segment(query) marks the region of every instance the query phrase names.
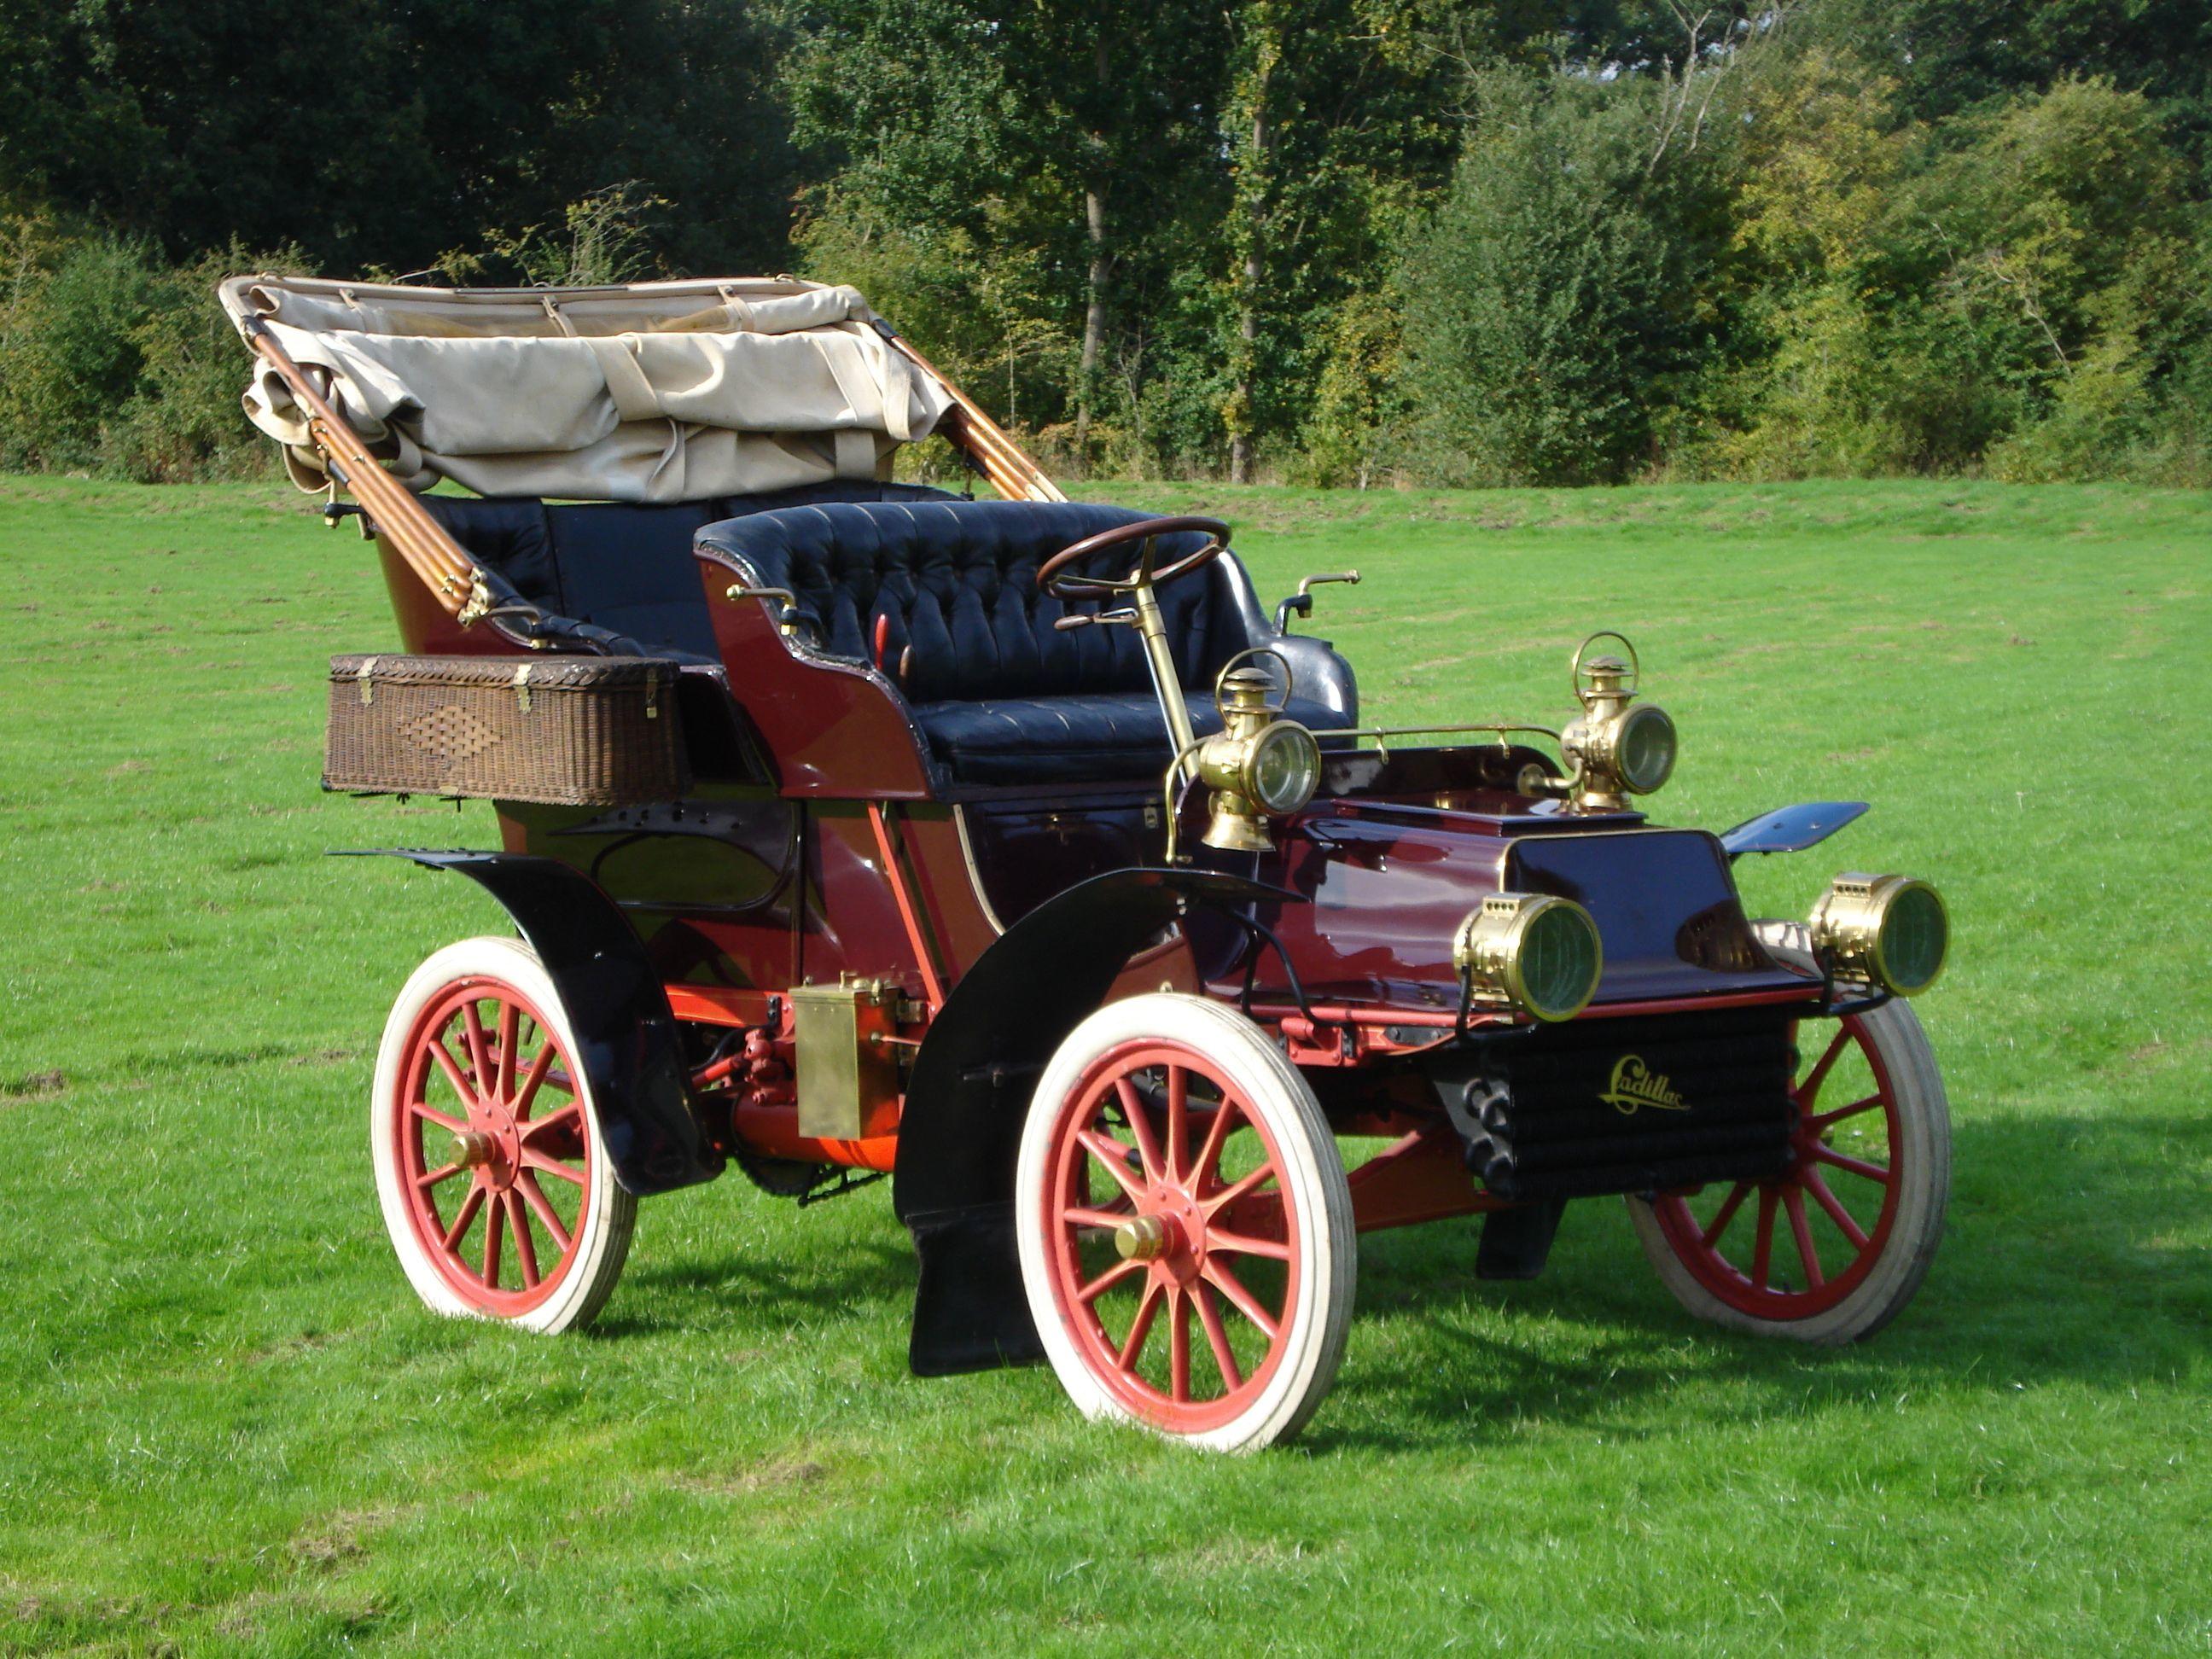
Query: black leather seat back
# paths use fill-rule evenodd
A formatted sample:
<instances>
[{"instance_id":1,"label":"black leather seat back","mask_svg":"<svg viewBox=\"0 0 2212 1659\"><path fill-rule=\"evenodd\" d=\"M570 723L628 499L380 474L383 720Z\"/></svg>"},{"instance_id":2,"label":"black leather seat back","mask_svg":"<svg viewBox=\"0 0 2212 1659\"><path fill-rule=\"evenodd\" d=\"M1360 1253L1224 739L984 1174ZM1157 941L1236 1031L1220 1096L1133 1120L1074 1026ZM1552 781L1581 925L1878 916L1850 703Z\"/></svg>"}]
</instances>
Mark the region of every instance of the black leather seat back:
<instances>
[{"instance_id":1,"label":"black leather seat back","mask_svg":"<svg viewBox=\"0 0 2212 1659\"><path fill-rule=\"evenodd\" d=\"M863 660L872 658L876 619L890 619L884 659L911 702L1099 696L1149 690L1151 681L1141 645L1132 628L1096 627L1062 632L1052 625L1071 609L1097 611L1096 602L1068 606L1037 592L1036 573L1042 561L1088 536L1150 516L1126 508L1079 503L939 501L880 504L830 504L758 514L705 529L700 543L749 570L762 585L790 587L830 653ZM1158 590L1180 684L1205 690L1226 659L1268 633L1240 564L1227 555L1205 570ZM1132 544L1098 556L1088 574L1121 576L1135 563L1139 550ZM1164 564L1198 549L1200 535L1164 537L1158 557Z\"/></svg>"},{"instance_id":2,"label":"black leather seat back","mask_svg":"<svg viewBox=\"0 0 2212 1659\"><path fill-rule=\"evenodd\" d=\"M944 490L896 483L840 483L761 495L650 506L615 503L550 504L536 500L424 496L422 503L470 554L528 603L553 615L606 629L643 653L674 654L719 660L692 544L699 530L709 523L818 501L954 501Z\"/></svg>"}]
</instances>

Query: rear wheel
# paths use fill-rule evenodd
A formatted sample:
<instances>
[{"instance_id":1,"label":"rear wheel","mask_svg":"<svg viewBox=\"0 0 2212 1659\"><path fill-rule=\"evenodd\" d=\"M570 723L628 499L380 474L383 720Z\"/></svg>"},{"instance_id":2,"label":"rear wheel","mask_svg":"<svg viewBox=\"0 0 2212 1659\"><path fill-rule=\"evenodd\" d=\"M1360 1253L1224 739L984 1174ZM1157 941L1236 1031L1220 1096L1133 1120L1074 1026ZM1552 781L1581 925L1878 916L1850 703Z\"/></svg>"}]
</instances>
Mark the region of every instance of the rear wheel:
<instances>
[{"instance_id":1,"label":"rear wheel","mask_svg":"<svg viewBox=\"0 0 2212 1659\"><path fill-rule=\"evenodd\" d=\"M605 1304L626 1261L636 1200L616 1183L556 989L532 951L513 939L478 937L436 951L410 976L391 1012L380 1048L371 1104L372 1152L385 1223L410 1281L426 1304L442 1314L492 1318L544 1333L584 1325Z\"/></svg>"},{"instance_id":2,"label":"rear wheel","mask_svg":"<svg viewBox=\"0 0 2212 1659\"><path fill-rule=\"evenodd\" d=\"M1949 1186L1950 1133L1947 1099L1932 1052L1916 1015L1904 1001L1895 1000L1840 1020L1801 1022L1796 1031L1799 1068L1793 1089L1798 1113L1792 1165L1773 1180L1714 1183L1697 1192L1628 1200L1638 1236L1661 1279L1691 1313L1732 1328L1834 1346L1861 1339L1884 1327L1917 1293L1941 1238ZM1810 957L1794 944L1775 946L1775 954L1810 965Z\"/></svg>"},{"instance_id":3,"label":"rear wheel","mask_svg":"<svg viewBox=\"0 0 2212 1659\"><path fill-rule=\"evenodd\" d=\"M1311 1092L1295 1068L1247 1019L1203 998L1164 994L1130 998L1098 1011L1065 1040L1040 1082L1023 1136L1018 1172L1018 1231L1025 1287L1043 1346L1068 1394L1088 1415L1124 1419L1213 1450L1252 1450L1294 1435L1328 1391L1345 1346L1357 1271L1350 1194L1335 1145Z\"/></svg>"}]
</instances>

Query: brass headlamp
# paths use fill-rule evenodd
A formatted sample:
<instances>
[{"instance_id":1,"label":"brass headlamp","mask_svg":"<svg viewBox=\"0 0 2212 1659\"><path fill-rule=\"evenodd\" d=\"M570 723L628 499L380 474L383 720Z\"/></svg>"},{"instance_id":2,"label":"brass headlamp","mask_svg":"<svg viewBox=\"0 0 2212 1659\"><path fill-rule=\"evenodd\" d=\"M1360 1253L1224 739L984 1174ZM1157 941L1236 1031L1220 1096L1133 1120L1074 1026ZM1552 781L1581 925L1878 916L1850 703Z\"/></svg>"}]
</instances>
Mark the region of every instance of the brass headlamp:
<instances>
[{"instance_id":1,"label":"brass headlamp","mask_svg":"<svg viewBox=\"0 0 2212 1659\"><path fill-rule=\"evenodd\" d=\"M1942 970L1948 945L1948 910L1939 894L1929 883L1901 875L1848 872L1837 875L1809 917L1808 933L1815 955L1835 977L1874 984L1900 996L1913 996L1932 986Z\"/></svg>"},{"instance_id":2,"label":"brass headlamp","mask_svg":"<svg viewBox=\"0 0 2212 1659\"><path fill-rule=\"evenodd\" d=\"M1265 671L1249 663L1231 667L1218 679L1214 693L1224 729L1198 744L1192 763L1199 778L1212 788L1210 823L1202 838L1206 845L1223 850L1259 852L1273 847L1265 820L1299 811L1311 798L1320 781L1321 757L1316 738L1302 723L1282 717L1281 708L1268 702L1273 684Z\"/></svg>"},{"instance_id":3,"label":"brass headlamp","mask_svg":"<svg viewBox=\"0 0 2212 1659\"><path fill-rule=\"evenodd\" d=\"M1600 933L1589 911L1573 901L1553 896L1501 891L1491 896L1463 919L1453 938L1452 959L1475 1000L1510 1004L1547 1023L1567 1020L1581 1012L1595 994L1603 968Z\"/></svg>"},{"instance_id":4,"label":"brass headlamp","mask_svg":"<svg viewBox=\"0 0 2212 1659\"><path fill-rule=\"evenodd\" d=\"M1574 692L1583 711L1561 734L1562 750L1572 772L1571 793L1574 805L1587 810L1615 811L1626 807L1628 796L1651 793L1663 786L1672 773L1679 747L1672 719L1656 705L1636 702L1641 669L1634 646L1624 636L1609 631L1593 635L1576 651L1571 670ZM1591 646L1607 637L1618 641L1628 655L1587 655Z\"/></svg>"}]
</instances>

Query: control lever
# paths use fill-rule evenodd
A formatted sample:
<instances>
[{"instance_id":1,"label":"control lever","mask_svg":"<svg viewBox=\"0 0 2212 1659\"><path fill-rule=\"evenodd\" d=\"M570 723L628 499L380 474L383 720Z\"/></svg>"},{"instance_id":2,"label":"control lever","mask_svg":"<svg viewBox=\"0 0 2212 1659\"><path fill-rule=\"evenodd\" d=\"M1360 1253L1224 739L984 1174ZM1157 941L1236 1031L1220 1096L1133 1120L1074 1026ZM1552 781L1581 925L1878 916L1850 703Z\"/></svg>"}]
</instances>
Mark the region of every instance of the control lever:
<instances>
[{"instance_id":1,"label":"control lever","mask_svg":"<svg viewBox=\"0 0 2212 1659\"><path fill-rule=\"evenodd\" d=\"M1121 625L1135 625L1139 618L1133 608L1094 613L1071 613L1056 619L1053 625L1055 631L1066 632L1097 624Z\"/></svg>"},{"instance_id":2,"label":"control lever","mask_svg":"<svg viewBox=\"0 0 2212 1659\"><path fill-rule=\"evenodd\" d=\"M1279 633L1287 633L1289 617L1294 614L1303 618L1310 617L1313 610L1312 587L1328 583L1358 584L1362 579L1358 570L1340 573L1310 574L1300 580L1296 593L1282 601L1276 609L1275 624Z\"/></svg>"}]
</instances>

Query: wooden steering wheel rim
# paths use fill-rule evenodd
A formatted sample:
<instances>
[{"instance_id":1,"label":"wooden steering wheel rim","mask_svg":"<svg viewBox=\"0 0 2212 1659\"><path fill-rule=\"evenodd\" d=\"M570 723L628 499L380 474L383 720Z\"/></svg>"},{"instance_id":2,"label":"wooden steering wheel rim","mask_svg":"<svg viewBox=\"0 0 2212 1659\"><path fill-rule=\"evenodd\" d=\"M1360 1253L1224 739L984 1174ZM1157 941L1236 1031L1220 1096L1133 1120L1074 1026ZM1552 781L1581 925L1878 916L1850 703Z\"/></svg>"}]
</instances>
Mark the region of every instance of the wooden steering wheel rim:
<instances>
[{"instance_id":1,"label":"wooden steering wheel rim","mask_svg":"<svg viewBox=\"0 0 2212 1659\"><path fill-rule=\"evenodd\" d=\"M1077 542L1046 561L1037 570L1036 585L1040 592L1058 599L1096 599L1130 591L1147 580L1156 586L1174 580L1214 561L1225 549L1231 532L1225 522L1208 517L1185 515L1146 519L1109 529ZM1206 545L1163 569L1146 572L1147 552L1130 577L1117 580L1083 576L1062 578L1060 573L1094 554L1123 543L1186 532L1203 532L1211 538Z\"/></svg>"}]
</instances>

